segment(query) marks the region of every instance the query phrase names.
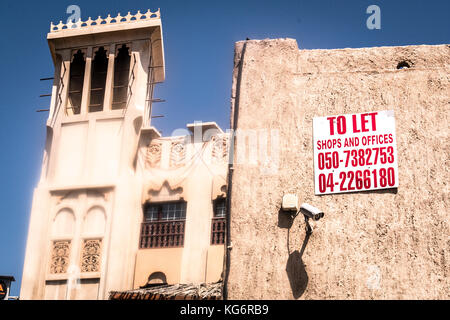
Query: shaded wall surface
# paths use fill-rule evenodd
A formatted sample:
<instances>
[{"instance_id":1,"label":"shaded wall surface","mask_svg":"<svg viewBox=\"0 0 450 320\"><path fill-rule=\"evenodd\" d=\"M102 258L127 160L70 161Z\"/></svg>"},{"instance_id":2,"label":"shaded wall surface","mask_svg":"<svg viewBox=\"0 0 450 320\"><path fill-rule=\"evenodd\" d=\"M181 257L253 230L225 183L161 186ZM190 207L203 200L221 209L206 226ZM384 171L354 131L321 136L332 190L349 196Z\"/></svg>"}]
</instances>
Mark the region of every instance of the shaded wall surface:
<instances>
[{"instance_id":1,"label":"shaded wall surface","mask_svg":"<svg viewBox=\"0 0 450 320\"><path fill-rule=\"evenodd\" d=\"M419 299L441 299L450 297L449 183L449 128L448 115L450 99L450 45L323 50L299 50L296 41L291 39L253 40L236 44L233 78L231 125L240 130L275 130L279 136L278 153L271 155L276 170L262 170L262 161L235 163L232 175L230 237L232 244L228 284L228 299ZM395 110L399 177L399 189L368 192L314 196L312 117L375 111ZM313 224L314 230L310 238L305 235L305 223L301 214L293 220L279 210L284 193L296 193L301 202L307 202L323 210L326 217ZM409 68L397 69L398 63L407 61ZM245 152L237 148L234 160ZM238 134L234 146L243 142Z\"/></svg>"}]
</instances>

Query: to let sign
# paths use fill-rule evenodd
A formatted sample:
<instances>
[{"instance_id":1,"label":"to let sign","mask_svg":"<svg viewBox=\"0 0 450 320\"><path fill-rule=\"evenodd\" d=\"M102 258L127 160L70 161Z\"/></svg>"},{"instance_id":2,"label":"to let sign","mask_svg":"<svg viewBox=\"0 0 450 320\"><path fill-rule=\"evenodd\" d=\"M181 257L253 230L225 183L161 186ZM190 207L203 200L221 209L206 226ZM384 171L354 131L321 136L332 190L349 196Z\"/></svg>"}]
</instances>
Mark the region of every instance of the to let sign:
<instances>
[{"instance_id":1,"label":"to let sign","mask_svg":"<svg viewBox=\"0 0 450 320\"><path fill-rule=\"evenodd\" d=\"M393 188L398 187L398 173L394 110L353 114L319 117L313 118L314 162L315 195Z\"/></svg>"}]
</instances>

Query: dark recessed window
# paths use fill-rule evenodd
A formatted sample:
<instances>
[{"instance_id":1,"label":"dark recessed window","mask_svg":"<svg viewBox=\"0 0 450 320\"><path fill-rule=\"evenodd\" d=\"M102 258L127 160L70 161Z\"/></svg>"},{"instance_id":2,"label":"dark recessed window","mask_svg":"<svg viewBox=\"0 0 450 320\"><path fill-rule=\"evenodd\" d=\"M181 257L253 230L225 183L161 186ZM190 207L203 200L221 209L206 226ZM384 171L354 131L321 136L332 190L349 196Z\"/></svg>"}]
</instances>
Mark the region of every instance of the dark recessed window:
<instances>
[{"instance_id":1,"label":"dark recessed window","mask_svg":"<svg viewBox=\"0 0 450 320\"><path fill-rule=\"evenodd\" d=\"M107 51L101 46L95 53L94 58L92 62L91 83L90 91L89 108L89 112L97 112L103 110L104 97L105 93L106 79L108 64Z\"/></svg>"},{"instance_id":2,"label":"dark recessed window","mask_svg":"<svg viewBox=\"0 0 450 320\"><path fill-rule=\"evenodd\" d=\"M67 114L80 114L81 108L81 104L83 87L85 70L85 59L84 54L80 49L72 56L72 61L70 65L69 88L68 95L68 99Z\"/></svg>"},{"instance_id":3,"label":"dark recessed window","mask_svg":"<svg viewBox=\"0 0 450 320\"><path fill-rule=\"evenodd\" d=\"M186 213L186 202L181 201L179 202L171 202L154 204L148 203L144 208L144 218L146 222L151 221L161 221L176 220L185 219Z\"/></svg>"},{"instance_id":4,"label":"dark recessed window","mask_svg":"<svg viewBox=\"0 0 450 320\"><path fill-rule=\"evenodd\" d=\"M125 109L127 102L130 65L130 55L129 48L125 45L123 45L119 48L117 56L114 63L114 75L113 94L112 109Z\"/></svg>"},{"instance_id":5,"label":"dark recessed window","mask_svg":"<svg viewBox=\"0 0 450 320\"><path fill-rule=\"evenodd\" d=\"M221 218L225 217L226 213L226 199L224 198L220 198L214 201L214 217Z\"/></svg>"}]
</instances>

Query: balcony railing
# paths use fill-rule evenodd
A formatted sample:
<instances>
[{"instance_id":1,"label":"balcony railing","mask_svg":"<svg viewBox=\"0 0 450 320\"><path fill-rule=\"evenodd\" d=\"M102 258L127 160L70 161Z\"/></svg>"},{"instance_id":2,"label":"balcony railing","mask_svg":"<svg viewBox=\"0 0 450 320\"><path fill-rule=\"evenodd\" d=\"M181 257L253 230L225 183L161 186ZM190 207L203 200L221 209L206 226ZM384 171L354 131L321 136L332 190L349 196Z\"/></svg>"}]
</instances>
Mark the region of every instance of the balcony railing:
<instances>
[{"instance_id":1,"label":"balcony railing","mask_svg":"<svg viewBox=\"0 0 450 320\"><path fill-rule=\"evenodd\" d=\"M213 245L224 244L225 238L225 229L226 225L225 218L213 218L212 220L211 233L211 244Z\"/></svg>"},{"instance_id":2,"label":"balcony railing","mask_svg":"<svg viewBox=\"0 0 450 320\"><path fill-rule=\"evenodd\" d=\"M146 222L142 223L141 230L140 247L141 249L152 248L159 248L182 247L184 244L184 240L185 220L171 220L169 221L158 221Z\"/></svg>"}]
</instances>

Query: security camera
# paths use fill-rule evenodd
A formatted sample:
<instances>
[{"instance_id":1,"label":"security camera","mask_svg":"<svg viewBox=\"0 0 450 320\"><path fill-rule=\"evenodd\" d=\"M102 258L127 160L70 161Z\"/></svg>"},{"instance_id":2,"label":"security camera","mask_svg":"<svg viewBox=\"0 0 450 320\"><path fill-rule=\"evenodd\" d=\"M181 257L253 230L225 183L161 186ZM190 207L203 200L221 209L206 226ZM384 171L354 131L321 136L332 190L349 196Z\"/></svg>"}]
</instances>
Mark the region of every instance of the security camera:
<instances>
[{"instance_id":1,"label":"security camera","mask_svg":"<svg viewBox=\"0 0 450 320\"><path fill-rule=\"evenodd\" d=\"M306 219L307 218L311 218L311 219L316 221L323 217L324 215L324 213L319 209L307 203L303 203L300 208L300 212L302 212Z\"/></svg>"}]
</instances>

